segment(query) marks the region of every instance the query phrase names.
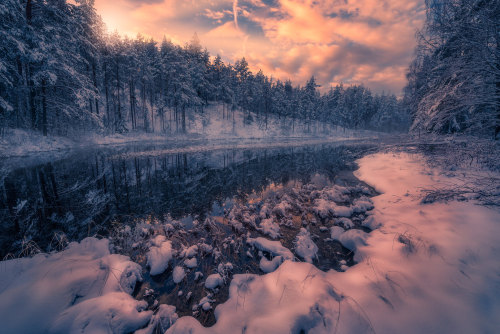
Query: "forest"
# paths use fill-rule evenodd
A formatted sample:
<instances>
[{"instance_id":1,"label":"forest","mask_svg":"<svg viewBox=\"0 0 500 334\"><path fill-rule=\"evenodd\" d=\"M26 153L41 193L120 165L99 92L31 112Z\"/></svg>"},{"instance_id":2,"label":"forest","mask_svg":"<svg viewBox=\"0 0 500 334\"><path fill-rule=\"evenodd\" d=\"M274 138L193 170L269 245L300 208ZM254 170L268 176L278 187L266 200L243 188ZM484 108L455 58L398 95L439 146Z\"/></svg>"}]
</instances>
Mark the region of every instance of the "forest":
<instances>
[{"instance_id":1,"label":"forest","mask_svg":"<svg viewBox=\"0 0 500 334\"><path fill-rule=\"evenodd\" d=\"M500 1L464 0L457 1L443 0L426 0L427 14L425 25L417 34L417 43L416 55L409 68L407 76L409 82L405 88L405 103L408 107L412 120L412 130L425 132L448 133L464 133L498 139L500 126Z\"/></svg>"},{"instance_id":2,"label":"forest","mask_svg":"<svg viewBox=\"0 0 500 334\"><path fill-rule=\"evenodd\" d=\"M500 24L500 0L0 0L0 330L1 334L38 333L208 334L261 333L281 334L384 333L499 333L500 324ZM130 35L129 23L145 34L155 30L172 39ZM111 32L104 22L113 23L105 14L110 8L123 25ZM381 87L397 87L401 92L383 92ZM276 77L285 72L290 78Z\"/></svg>"},{"instance_id":3,"label":"forest","mask_svg":"<svg viewBox=\"0 0 500 334\"><path fill-rule=\"evenodd\" d=\"M300 126L307 131L312 120L354 129L370 129L384 131L406 131L410 124L407 109L394 94L374 94L362 85L338 85L327 89L321 94L314 76L303 86L297 86L290 80L284 81L267 76L261 71L253 73L244 57L233 64L225 63L219 55L213 56L203 48L195 32L191 41L183 46L176 45L164 38L161 43L139 35L134 39L120 36L117 32L109 33L96 11L92 0L80 0L73 3L62 0L40 1L5 0L0 5L0 78L0 128L12 127L37 130L45 135L50 134L67 136L81 132L122 133L132 130L171 133L189 133L186 123L186 112L202 113L210 103L222 104L223 117L228 119L235 110L246 112L249 123L256 115L266 127L269 115L293 121L291 127Z\"/></svg>"}]
</instances>

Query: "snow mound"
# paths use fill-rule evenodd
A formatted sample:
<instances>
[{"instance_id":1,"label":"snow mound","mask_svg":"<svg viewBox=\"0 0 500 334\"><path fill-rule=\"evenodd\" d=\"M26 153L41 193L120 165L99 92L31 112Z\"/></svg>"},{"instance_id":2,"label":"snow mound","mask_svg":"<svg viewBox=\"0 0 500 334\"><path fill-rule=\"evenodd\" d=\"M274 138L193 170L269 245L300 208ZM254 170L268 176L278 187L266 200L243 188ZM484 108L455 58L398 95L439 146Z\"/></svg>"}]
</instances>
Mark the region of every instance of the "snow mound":
<instances>
[{"instance_id":1,"label":"snow mound","mask_svg":"<svg viewBox=\"0 0 500 334\"><path fill-rule=\"evenodd\" d=\"M130 333L148 323L152 315L152 311L144 311L147 306L146 301L137 301L128 294L121 292L115 292L106 295L86 300L64 311L57 319L50 330L50 332L55 334L78 333L98 334L117 333Z\"/></svg>"},{"instance_id":2,"label":"snow mound","mask_svg":"<svg viewBox=\"0 0 500 334\"><path fill-rule=\"evenodd\" d=\"M273 241L260 237L256 238L247 238L247 243L260 250L268 252L274 256L282 256L286 260L293 260L294 258L292 252L281 244L280 241Z\"/></svg>"},{"instance_id":3,"label":"snow mound","mask_svg":"<svg viewBox=\"0 0 500 334\"><path fill-rule=\"evenodd\" d=\"M208 276L205 282L205 287L209 289L214 289L223 284L223 280L220 274L213 274Z\"/></svg>"},{"instance_id":4,"label":"snow mound","mask_svg":"<svg viewBox=\"0 0 500 334\"><path fill-rule=\"evenodd\" d=\"M176 266L173 271L173 275L172 273L174 283L178 284L178 283L182 281L186 275L184 268L180 266Z\"/></svg>"},{"instance_id":5,"label":"snow mound","mask_svg":"<svg viewBox=\"0 0 500 334\"><path fill-rule=\"evenodd\" d=\"M86 333L97 332L118 331L122 330L130 332L147 324L152 313L143 311L143 304L128 296L133 291L136 281L141 279L141 267L125 256L110 253L108 239L87 238L78 243L72 242L65 251L48 255L40 254L32 258L22 258L0 262L0 314L3 333L45 333L51 329L56 332L66 332L85 330L81 325L87 322L90 326ZM103 318L110 314L116 315L116 320L105 324Z\"/></svg>"},{"instance_id":6,"label":"snow mound","mask_svg":"<svg viewBox=\"0 0 500 334\"><path fill-rule=\"evenodd\" d=\"M157 313L153 315L147 327L136 331L134 334L153 334L156 327L163 333L175 323L179 317L176 312L176 307L174 306L164 304L160 304Z\"/></svg>"},{"instance_id":7,"label":"snow mound","mask_svg":"<svg viewBox=\"0 0 500 334\"><path fill-rule=\"evenodd\" d=\"M209 328L205 328L195 319L191 317L181 317L165 334L191 333L195 334L218 333L298 333L303 332L328 334L336 332L341 333L353 332L362 333L369 332L371 328L368 320L363 316L362 312L351 299L343 297L326 278L326 274L320 271L310 264L287 261L276 272L261 276L245 274L235 275L230 285L229 298L227 302L218 306L215 310L216 324Z\"/></svg>"},{"instance_id":8,"label":"snow mound","mask_svg":"<svg viewBox=\"0 0 500 334\"><path fill-rule=\"evenodd\" d=\"M346 231L342 228L334 225L331 229L331 238L340 242L343 246L352 251L358 250L360 246L364 246L367 244L366 241L369 235L369 234L361 230L351 229Z\"/></svg>"},{"instance_id":9,"label":"snow mound","mask_svg":"<svg viewBox=\"0 0 500 334\"><path fill-rule=\"evenodd\" d=\"M275 222L273 218L267 218L269 219L264 219L262 220L258 229L259 230L263 233L268 235L272 238L275 239L279 237L280 237L280 230L279 223Z\"/></svg>"},{"instance_id":10,"label":"snow mound","mask_svg":"<svg viewBox=\"0 0 500 334\"><path fill-rule=\"evenodd\" d=\"M172 245L171 241L167 241L165 236L161 235L157 235L152 241L153 246L151 247L149 251L146 255L147 259L147 263L150 268L150 275L157 275L162 273L168 268L169 262L173 259L172 249Z\"/></svg>"},{"instance_id":11,"label":"snow mound","mask_svg":"<svg viewBox=\"0 0 500 334\"><path fill-rule=\"evenodd\" d=\"M182 256L180 257L186 257L188 258L196 256L198 252L198 246L196 245L194 245L190 247L183 250L180 255Z\"/></svg>"},{"instance_id":12,"label":"snow mound","mask_svg":"<svg viewBox=\"0 0 500 334\"><path fill-rule=\"evenodd\" d=\"M296 237L295 242L295 249L296 253L308 263L313 263L313 258L317 257L318 248L312 240L309 232L305 228L301 228L300 231Z\"/></svg>"},{"instance_id":13,"label":"snow mound","mask_svg":"<svg viewBox=\"0 0 500 334\"><path fill-rule=\"evenodd\" d=\"M191 269L197 267L198 263L197 264L197 259L194 257L190 259L186 259L184 262L184 263L186 266L186 267Z\"/></svg>"},{"instance_id":14,"label":"snow mound","mask_svg":"<svg viewBox=\"0 0 500 334\"><path fill-rule=\"evenodd\" d=\"M284 260L282 256L277 256L272 259L273 260L268 260L266 257L262 256L260 260L259 265L260 269L265 273L269 273L275 271L281 264Z\"/></svg>"}]
</instances>

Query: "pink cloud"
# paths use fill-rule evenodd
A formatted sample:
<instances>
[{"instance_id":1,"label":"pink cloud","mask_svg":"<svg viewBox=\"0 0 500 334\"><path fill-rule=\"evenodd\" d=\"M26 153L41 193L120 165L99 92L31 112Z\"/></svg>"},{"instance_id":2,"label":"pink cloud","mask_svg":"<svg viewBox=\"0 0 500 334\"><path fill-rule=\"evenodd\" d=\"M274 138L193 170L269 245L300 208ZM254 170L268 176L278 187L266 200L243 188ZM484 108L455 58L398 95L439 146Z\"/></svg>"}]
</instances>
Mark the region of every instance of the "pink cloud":
<instances>
[{"instance_id":1,"label":"pink cloud","mask_svg":"<svg viewBox=\"0 0 500 334\"><path fill-rule=\"evenodd\" d=\"M406 68L413 54L415 30L422 25L424 17L423 0L276 0L273 5L260 0L202 0L198 1L160 0L139 1L125 0L110 1L96 0L98 11L111 26L132 36L140 32L160 40L165 33L182 43L188 41L194 32L198 32L202 42L213 54L220 53L228 61L233 62L244 55L255 72L260 68L275 78L290 79L302 85L313 74L326 89L331 83L364 83L375 91L388 90L398 93L404 84ZM198 17L214 21L210 23L193 19ZM238 22L234 16L236 12L238 16Z\"/></svg>"}]
</instances>

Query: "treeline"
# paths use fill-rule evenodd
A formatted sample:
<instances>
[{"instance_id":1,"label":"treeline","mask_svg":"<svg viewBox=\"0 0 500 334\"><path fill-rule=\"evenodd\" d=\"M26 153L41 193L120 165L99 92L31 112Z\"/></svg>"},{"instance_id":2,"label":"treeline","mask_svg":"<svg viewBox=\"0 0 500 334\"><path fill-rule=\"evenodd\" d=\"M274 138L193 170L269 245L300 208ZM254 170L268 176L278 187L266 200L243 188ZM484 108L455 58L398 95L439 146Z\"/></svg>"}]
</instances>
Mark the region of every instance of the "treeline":
<instances>
[{"instance_id":1,"label":"treeline","mask_svg":"<svg viewBox=\"0 0 500 334\"><path fill-rule=\"evenodd\" d=\"M424 28L418 34L418 44L416 56L410 67L408 75L408 84L405 90L405 100L412 116L412 130L441 133L454 133L459 132L498 138L500 131L500 0L426 0L427 16Z\"/></svg>"},{"instance_id":2,"label":"treeline","mask_svg":"<svg viewBox=\"0 0 500 334\"><path fill-rule=\"evenodd\" d=\"M161 43L139 36L135 39L123 38L116 33L107 34L104 24L94 8L93 0L79 0L69 3L64 0L3 0L0 4L0 121L3 126L39 129L44 135L51 133L66 135L75 131L91 131L124 132L137 129L152 132L184 133L189 131L187 123L188 112L203 113L205 107L214 102L223 104L222 112L224 118L234 117L234 110L245 111L249 123L255 114L266 123L269 116L289 119L307 129L314 120L350 128L391 131L403 129L409 125L405 107L394 95L374 95L364 86L332 87L326 94L320 95L314 76L302 87L292 85L291 81L274 80L260 72L252 74L244 57L233 64L225 64L219 56L211 57L206 49L202 48L196 34L190 42L181 47L164 39Z\"/></svg>"}]
</instances>

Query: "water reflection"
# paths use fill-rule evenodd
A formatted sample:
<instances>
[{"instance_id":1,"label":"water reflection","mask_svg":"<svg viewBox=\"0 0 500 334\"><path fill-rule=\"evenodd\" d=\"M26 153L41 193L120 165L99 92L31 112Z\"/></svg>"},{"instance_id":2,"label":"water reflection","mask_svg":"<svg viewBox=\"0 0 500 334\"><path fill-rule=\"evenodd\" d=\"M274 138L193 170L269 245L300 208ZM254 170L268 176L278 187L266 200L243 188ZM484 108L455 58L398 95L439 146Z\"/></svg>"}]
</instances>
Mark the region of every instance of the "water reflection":
<instances>
[{"instance_id":1,"label":"water reflection","mask_svg":"<svg viewBox=\"0 0 500 334\"><path fill-rule=\"evenodd\" d=\"M270 149L226 149L214 151L186 153L170 153L157 147L134 147L120 150L111 149L81 152L65 159L12 170L0 177L0 222L2 229L0 237L1 256L11 253L18 255L23 247L21 240L32 240L44 250L57 248L60 240L54 237L56 232L62 232L71 240L79 240L90 235L108 235L111 224L129 222L139 218L160 218L167 214L176 219L190 215L203 218L208 214L220 216L231 203L231 198L245 198L248 194L261 191L272 184L285 184L290 181L309 182L313 175L321 174L332 180L341 176L348 181L349 172L355 167L353 161L372 147L368 145L318 145L306 147L294 147Z\"/></svg>"}]
</instances>

